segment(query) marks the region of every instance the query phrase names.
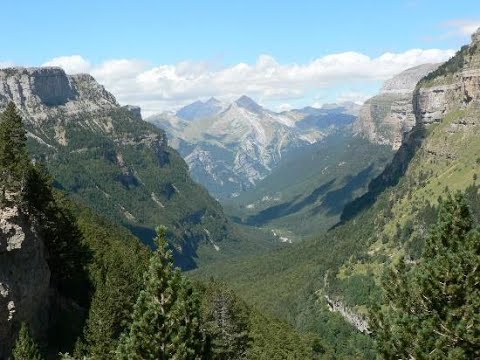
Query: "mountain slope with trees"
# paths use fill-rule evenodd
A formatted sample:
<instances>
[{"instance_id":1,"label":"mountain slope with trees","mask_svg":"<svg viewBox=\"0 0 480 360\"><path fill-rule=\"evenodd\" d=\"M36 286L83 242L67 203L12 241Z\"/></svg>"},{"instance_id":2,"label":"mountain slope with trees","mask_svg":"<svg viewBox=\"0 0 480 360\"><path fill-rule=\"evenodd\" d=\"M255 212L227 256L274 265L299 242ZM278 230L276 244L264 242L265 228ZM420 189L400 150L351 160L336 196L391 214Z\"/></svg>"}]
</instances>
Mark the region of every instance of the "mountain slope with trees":
<instances>
[{"instance_id":1,"label":"mountain slope with trees","mask_svg":"<svg viewBox=\"0 0 480 360\"><path fill-rule=\"evenodd\" d=\"M187 165L176 151L169 147L164 132L141 119L138 108L119 105L113 96L109 93L89 75L67 75L59 68L12 68L0 70L0 109L4 108L10 100L15 103L25 122L30 153L38 161L44 162L56 181L56 185L105 216L128 228L148 244L153 246L154 230L158 223L169 227L168 239L174 246L176 260L184 268L195 268L204 256L211 257L229 255L229 243L234 245L245 239L242 229L232 225L224 214L219 203L212 198L205 189L191 179ZM247 242L245 249L255 251L275 245L269 236L258 232L255 241Z\"/></svg>"}]
</instances>

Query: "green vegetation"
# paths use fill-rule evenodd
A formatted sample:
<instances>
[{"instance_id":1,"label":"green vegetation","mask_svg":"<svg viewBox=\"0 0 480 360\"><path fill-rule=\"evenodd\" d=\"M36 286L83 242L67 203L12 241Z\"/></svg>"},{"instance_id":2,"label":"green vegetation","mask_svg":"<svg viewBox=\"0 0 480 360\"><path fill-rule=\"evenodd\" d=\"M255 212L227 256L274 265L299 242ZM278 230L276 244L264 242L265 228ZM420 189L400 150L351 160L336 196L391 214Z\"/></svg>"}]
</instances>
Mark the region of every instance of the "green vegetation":
<instances>
[{"instance_id":1,"label":"green vegetation","mask_svg":"<svg viewBox=\"0 0 480 360\"><path fill-rule=\"evenodd\" d=\"M379 352L384 359L412 358L455 359L472 359L480 357L480 316L478 312L480 305L480 271L478 267L480 260L480 234L477 229L473 229L473 219L464 197L459 193L441 202L438 221L427 239L423 256L418 265L407 265L403 259L388 274L384 282L384 307L375 309L372 313L373 328Z\"/></svg>"},{"instance_id":2,"label":"green vegetation","mask_svg":"<svg viewBox=\"0 0 480 360\"><path fill-rule=\"evenodd\" d=\"M334 134L317 144L312 145L300 151L293 151L282 159L277 168L254 189L224 204L228 212L240 222L271 229L278 235L293 240L310 236L326 230L337 223L344 206L365 192L370 181L378 175L391 158L392 152L388 146L375 145L362 138L353 138L349 135Z\"/></svg>"},{"instance_id":3,"label":"green vegetation","mask_svg":"<svg viewBox=\"0 0 480 360\"><path fill-rule=\"evenodd\" d=\"M46 246L48 265L52 275L48 330L41 344L45 358L79 359L144 358L161 356L162 351L167 359L174 355L178 358L222 359L225 353L238 355L240 359L248 350L249 358L270 359L297 358L313 358L326 350L316 336L303 337L291 327L273 318L263 316L241 301L223 285L215 284L191 286L189 282L173 264L172 253L168 248L165 230L161 231L157 250L153 253L126 229L100 216L78 201L73 201L62 192L52 190L52 180L42 165L29 163L24 137L19 136L8 150L13 156L0 163L6 182L1 184L7 196L3 199L22 207L30 220L40 224L40 230ZM19 359L40 359L40 353L24 327L20 332L14 356ZM12 106L8 120L0 122L0 134L10 128L22 135L22 120ZM9 162L25 159L23 169L12 166ZM224 304L219 308L209 308L210 304ZM218 314L228 314L219 322Z\"/></svg>"},{"instance_id":4,"label":"green vegetation","mask_svg":"<svg viewBox=\"0 0 480 360\"><path fill-rule=\"evenodd\" d=\"M27 327L24 323L22 323L17 340L15 346L13 350L13 360L42 360L38 346L35 342L31 337Z\"/></svg>"},{"instance_id":5,"label":"green vegetation","mask_svg":"<svg viewBox=\"0 0 480 360\"><path fill-rule=\"evenodd\" d=\"M147 244L154 247L155 226L162 223L169 228L168 239L172 246L176 263L184 269L191 269L208 260L227 255L232 245L245 240L241 236L242 230L227 220L219 203L214 200L205 189L191 179L186 164L177 152L167 145L165 134L154 126L137 118L124 108L115 108L95 114L83 113L70 121L52 120L43 127L40 133L38 128L28 127L29 132L37 135L44 143L32 138L28 141L30 151L34 158L45 163L55 180L55 186L69 193L74 199L82 202L107 218L130 229L133 234L139 237ZM276 246L266 234L258 232L254 240L245 245L246 251L256 252ZM63 134L61 143L56 143L59 133ZM217 252L212 243L218 245L223 251Z\"/></svg>"},{"instance_id":6,"label":"green vegetation","mask_svg":"<svg viewBox=\"0 0 480 360\"><path fill-rule=\"evenodd\" d=\"M117 351L116 358L130 360L139 359L201 359L204 352L203 346L204 341L200 323L200 309L197 297L188 281L181 275L180 270L173 268L172 254L167 245L165 228L159 228L156 240L157 249L151 257L149 267L145 275L144 288L140 293L134 308L131 325L128 332L121 340Z\"/></svg>"}]
</instances>

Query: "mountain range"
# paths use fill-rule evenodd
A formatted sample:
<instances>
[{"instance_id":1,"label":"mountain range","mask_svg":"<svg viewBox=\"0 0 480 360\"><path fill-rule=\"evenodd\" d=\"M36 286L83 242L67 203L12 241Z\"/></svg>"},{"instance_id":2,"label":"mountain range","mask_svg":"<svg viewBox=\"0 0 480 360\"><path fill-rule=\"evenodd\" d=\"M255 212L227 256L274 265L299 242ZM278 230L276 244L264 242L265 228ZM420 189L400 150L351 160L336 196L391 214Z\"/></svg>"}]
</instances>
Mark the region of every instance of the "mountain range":
<instances>
[{"instance_id":1,"label":"mountain range","mask_svg":"<svg viewBox=\"0 0 480 360\"><path fill-rule=\"evenodd\" d=\"M238 232L224 214L220 204L211 197L206 190L191 179L187 165L178 153L170 147L164 131L142 120L139 108L134 106L120 106L114 97L89 74L67 75L61 68L9 68L0 70L0 110L12 101L24 119L31 153L36 160L44 162L55 179L57 186L105 216L127 227L146 242L151 244L157 225L167 225L179 264L186 268L195 267L199 259L199 247L204 248L207 256L228 252L221 243L225 240L239 237Z\"/></svg>"},{"instance_id":2,"label":"mountain range","mask_svg":"<svg viewBox=\"0 0 480 360\"><path fill-rule=\"evenodd\" d=\"M229 198L238 196L241 192L252 188L272 171L288 152L320 141L333 132L342 131L353 123L359 106L352 103L337 105L331 105L318 109L310 107L278 113L264 108L247 96L243 96L230 103L225 103L213 98L204 102L198 101L175 112L167 112L149 117L146 120L165 130L172 144L186 160L193 178L203 185L217 198Z\"/></svg>"}]
</instances>

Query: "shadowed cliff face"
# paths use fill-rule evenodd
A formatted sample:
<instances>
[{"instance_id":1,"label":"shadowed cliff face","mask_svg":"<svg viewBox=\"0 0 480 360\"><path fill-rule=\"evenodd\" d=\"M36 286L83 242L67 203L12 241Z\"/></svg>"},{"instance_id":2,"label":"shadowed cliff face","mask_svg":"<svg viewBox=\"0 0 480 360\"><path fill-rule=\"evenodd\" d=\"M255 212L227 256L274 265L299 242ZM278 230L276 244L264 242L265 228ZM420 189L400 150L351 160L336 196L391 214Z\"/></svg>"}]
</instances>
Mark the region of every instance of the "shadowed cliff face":
<instances>
[{"instance_id":1,"label":"shadowed cliff face","mask_svg":"<svg viewBox=\"0 0 480 360\"><path fill-rule=\"evenodd\" d=\"M8 358L11 349L15 341L21 322L27 323L34 335L41 338L45 333L48 317L48 297L50 278L50 273L45 256L44 245L35 228L21 212L15 206L0 209L0 340L0 358Z\"/></svg>"}]
</instances>

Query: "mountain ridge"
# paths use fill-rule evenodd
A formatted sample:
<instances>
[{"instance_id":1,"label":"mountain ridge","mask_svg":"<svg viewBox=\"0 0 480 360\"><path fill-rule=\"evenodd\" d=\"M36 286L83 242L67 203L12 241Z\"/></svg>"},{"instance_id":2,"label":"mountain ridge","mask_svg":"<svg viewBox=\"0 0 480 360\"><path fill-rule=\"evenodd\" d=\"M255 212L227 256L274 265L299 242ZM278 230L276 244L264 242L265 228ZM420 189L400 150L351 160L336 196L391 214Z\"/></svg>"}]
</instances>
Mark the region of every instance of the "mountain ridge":
<instances>
[{"instance_id":1,"label":"mountain ridge","mask_svg":"<svg viewBox=\"0 0 480 360\"><path fill-rule=\"evenodd\" d=\"M166 131L172 144L176 147L186 160L194 178L216 196L222 199L236 197L242 192L255 186L257 182L269 174L285 154L294 149L320 141L326 136L336 131L346 131L355 118L355 107L348 105L327 109L308 108L277 113L264 108L248 97L244 95L226 105L218 114L191 122L170 112L150 117L146 119Z\"/></svg>"}]
</instances>

